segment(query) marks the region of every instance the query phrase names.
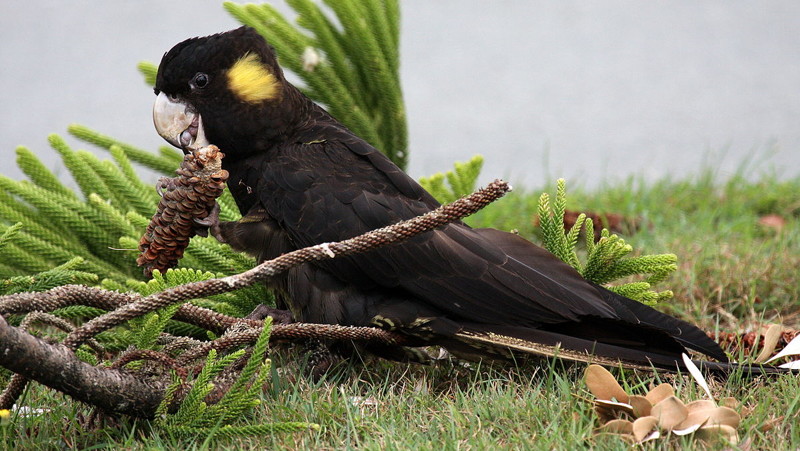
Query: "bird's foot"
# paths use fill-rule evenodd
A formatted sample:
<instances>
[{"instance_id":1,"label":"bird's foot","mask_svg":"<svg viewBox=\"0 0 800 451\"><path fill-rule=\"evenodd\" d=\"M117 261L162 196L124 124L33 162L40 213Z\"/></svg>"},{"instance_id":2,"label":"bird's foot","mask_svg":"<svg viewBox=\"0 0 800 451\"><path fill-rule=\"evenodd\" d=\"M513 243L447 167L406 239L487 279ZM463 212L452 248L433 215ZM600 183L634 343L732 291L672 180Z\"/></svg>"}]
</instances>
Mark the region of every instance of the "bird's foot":
<instances>
[{"instance_id":1,"label":"bird's foot","mask_svg":"<svg viewBox=\"0 0 800 451\"><path fill-rule=\"evenodd\" d=\"M171 180L169 177L163 176L157 180L157 181L155 189L159 197L163 197L165 189L169 188Z\"/></svg>"},{"instance_id":2,"label":"bird's foot","mask_svg":"<svg viewBox=\"0 0 800 451\"><path fill-rule=\"evenodd\" d=\"M215 202L214 206L207 217L201 219L197 218L194 219L195 227L195 233L200 236L205 237L209 236L209 234L222 243L226 243L228 241L222 236L220 224L221 225L219 217L220 208L219 204Z\"/></svg>"},{"instance_id":3,"label":"bird's foot","mask_svg":"<svg viewBox=\"0 0 800 451\"><path fill-rule=\"evenodd\" d=\"M333 352L330 348L328 343L320 340L309 340L305 345L308 357L306 370L316 383L330 372L335 366L343 362L342 357Z\"/></svg>"},{"instance_id":4,"label":"bird's foot","mask_svg":"<svg viewBox=\"0 0 800 451\"><path fill-rule=\"evenodd\" d=\"M273 324L289 324L295 322L293 317L290 311L273 308L260 303L250 314L245 317L246 319L255 320L262 320L268 317L272 317L273 321Z\"/></svg>"}]
</instances>

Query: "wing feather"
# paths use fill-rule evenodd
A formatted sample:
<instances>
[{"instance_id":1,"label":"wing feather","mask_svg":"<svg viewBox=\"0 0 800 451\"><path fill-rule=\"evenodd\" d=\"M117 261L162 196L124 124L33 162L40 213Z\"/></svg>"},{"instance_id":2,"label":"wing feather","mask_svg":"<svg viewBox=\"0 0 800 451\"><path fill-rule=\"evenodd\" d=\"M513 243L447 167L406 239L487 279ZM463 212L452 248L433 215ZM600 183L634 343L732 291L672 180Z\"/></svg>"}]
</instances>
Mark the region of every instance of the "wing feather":
<instances>
[{"instance_id":1,"label":"wing feather","mask_svg":"<svg viewBox=\"0 0 800 451\"><path fill-rule=\"evenodd\" d=\"M616 318L615 312L605 304L591 286L565 265L552 256L545 262L546 272L505 255L502 240L523 240L511 234L492 234L457 223L406 242L348 258L323 262L319 264L346 282L371 281L375 286L401 287L441 310L476 322L495 321L505 324L538 324L575 320L580 314ZM344 239L427 212L434 206L424 191L411 179L363 141L342 142L327 139L323 142L300 145L276 156L265 168L267 179L274 182L262 192L261 201L272 217L281 223L298 247ZM315 173L312 184L306 176L292 177L285 173ZM565 278L574 286L578 280L579 289L563 283ZM526 241L529 249L539 249Z\"/></svg>"},{"instance_id":2,"label":"wing feather","mask_svg":"<svg viewBox=\"0 0 800 451\"><path fill-rule=\"evenodd\" d=\"M399 244L344 258L315 263L346 284L354 284L365 290L392 288L423 301L424 307L440 312L448 318L469 323L531 328L542 327L557 333L564 323L571 334L582 334L579 324L600 325L605 320L633 325L643 333L648 329L660 330L675 336L681 343L722 359L724 355L716 344L695 327L629 300L620 301L618 296L583 279L574 269L543 249L518 236L492 229L472 229L462 223L454 223L435 231L428 232ZM298 247L345 239L428 212L439 205L427 192L374 148L340 128L333 130L317 127L315 132L325 134L325 140L304 139L294 146L276 150L264 167L264 187L259 189L261 204L281 226ZM601 327L588 327L586 334L598 334ZM608 333L609 342L620 341L618 334ZM664 351L674 351L666 340Z\"/></svg>"}]
</instances>

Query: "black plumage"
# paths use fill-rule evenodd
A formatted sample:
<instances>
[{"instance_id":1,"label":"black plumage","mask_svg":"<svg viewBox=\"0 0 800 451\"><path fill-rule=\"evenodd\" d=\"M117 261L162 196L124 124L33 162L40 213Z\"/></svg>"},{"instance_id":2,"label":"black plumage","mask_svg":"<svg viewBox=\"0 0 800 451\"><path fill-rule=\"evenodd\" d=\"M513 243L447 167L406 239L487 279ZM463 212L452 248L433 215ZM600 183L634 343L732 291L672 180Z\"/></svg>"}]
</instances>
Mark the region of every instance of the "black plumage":
<instances>
[{"instance_id":1,"label":"black plumage","mask_svg":"<svg viewBox=\"0 0 800 451\"><path fill-rule=\"evenodd\" d=\"M492 229L473 229L458 222L398 244L358 255L296 267L274 283L280 298L300 321L389 328L408 335L421 344L440 344L462 354L508 357L510 352L561 356L569 359L672 369L682 366L680 354L689 348L725 363L728 359L719 346L697 327L609 291L582 278L576 271L543 249L518 236ZM435 199L380 152L346 128L285 80L271 47L253 30L244 26L230 32L184 41L165 54L157 75L156 92L186 105L187 111L200 116L205 138L225 151L224 167L230 174L228 185L244 218L238 222L221 224L221 236L237 249L252 253L263 261L287 251L320 243L341 240L430 211L439 205ZM258 65L240 74L241 62ZM247 83L255 84L256 91L246 90Z\"/></svg>"}]
</instances>

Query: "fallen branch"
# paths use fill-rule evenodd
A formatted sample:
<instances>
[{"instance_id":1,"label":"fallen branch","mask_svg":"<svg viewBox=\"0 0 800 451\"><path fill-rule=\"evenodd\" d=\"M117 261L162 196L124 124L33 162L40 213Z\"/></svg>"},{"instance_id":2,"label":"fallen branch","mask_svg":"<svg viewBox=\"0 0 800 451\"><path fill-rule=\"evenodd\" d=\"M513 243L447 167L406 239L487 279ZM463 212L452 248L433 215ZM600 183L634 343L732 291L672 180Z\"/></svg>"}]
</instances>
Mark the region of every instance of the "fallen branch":
<instances>
[{"instance_id":1,"label":"fallen branch","mask_svg":"<svg viewBox=\"0 0 800 451\"><path fill-rule=\"evenodd\" d=\"M72 350L61 344L50 344L8 324L4 319L0 316L0 365L27 378L59 391L86 403L100 408L108 412L120 413L136 417L151 418L162 399L167 385L163 382L135 377L118 370L110 370L93 366L80 360Z\"/></svg>"}]
</instances>

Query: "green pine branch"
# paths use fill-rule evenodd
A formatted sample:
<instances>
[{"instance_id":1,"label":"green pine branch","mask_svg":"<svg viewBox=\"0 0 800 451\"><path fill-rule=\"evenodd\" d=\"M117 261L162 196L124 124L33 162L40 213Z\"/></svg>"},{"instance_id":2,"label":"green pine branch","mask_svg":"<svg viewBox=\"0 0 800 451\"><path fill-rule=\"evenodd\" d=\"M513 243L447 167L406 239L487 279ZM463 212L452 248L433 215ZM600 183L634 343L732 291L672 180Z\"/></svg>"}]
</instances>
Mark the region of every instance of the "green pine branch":
<instances>
[{"instance_id":1,"label":"green pine branch","mask_svg":"<svg viewBox=\"0 0 800 451\"><path fill-rule=\"evenodd\" d=\"M81 125L71 124L67 131L76 138L110 152L112 160L104 159L85 151L72 149L60 135L50 135L49 142L58 153L80 193L68 188L29 149L17 148L17 163L29 180L19 181L0 176L0 233L20 222L22 228L13 232L14 239L0 248L0 278L36 275L78 257L81 262L80 270L92 274L105 286L129 287L144 279L135 263L138 241L158 202L158 195L150 184L142 182L132 165L137 164L171 176L183 157L179 151L165 146L154 152L140 149ZM296 23L291 23L269 5L239 5L228 2L225 6L235 17L259 30L278 50L282 64L304 79L306 91L355 131L386 152L403 167L406 160L406 125L399 75L399 3L395 0L362 0L328 1L323 5L307 0L289 0L297 15ZM214 273L230 274L251 268L255 260L211 239L195 237L179 266L212 269ZM264 302L268 297L263 290L232 299L202 301L229 311L241 312L256 302ZM469 192L477 173L462 172L458 169L448 177L451 192L457 196ZM219 200L221 220L237 220L240 216L232 196L227 191ZM148 83L154 83L157 69L153 64L143 63L138 66Z\"/></svg>"},{"instance_id":2,"label":"green pine branch","mask_svg":"<svg viewBox=\"0 0 800 451\"><path fill-rule=\"evenodd\" d=\"M160 198L151 184L142 181L133 167L136 163L171 177L183 158L180 152L164 145L156 153L140 149L75 123L67 129L76 138L110 152L110 161L71 147L58 134L48 137L81 192L70 190L28 148L17 148L17 163L29 180L16 181L0 175L0 294L44 290L72 282L147 295L190 282L241 272L253 267L256 261L211 238L194 237L179 265L146 281L135 263L138 243ZM298 16L294 25L269 5L225 3L225 8L240 21L255 28L277 49L281 64L302 78L305 92L326 107L337 119L388 155L400 168L407 166L407 128L399 74L399 2L395 0L324 0L324 7L310 0L287 0ZM319 428L311 423L234 424L260 402L261 390L270 375L270 361L266 359L270 330L268 322L253 347L220 356L213 350L194 379L175 414L167 413L184 383L175 376L157 415L156 425L176 434L203 434L222 437L292 431ZM675 255L629 257L632 248L604 229L600 243L593 242L593 223L582 217L571 231L564 232L562 223L566 204L565 186L560 180L553 206L546 194L540 200L540 215L545 244L552 252L599 284L636 274L647 274L646 280L610 287L613 291L650 304L672 295L670 291L656 292L650 288L675 270ZM159 350L158 339L164 333L198 336L203 330L171 319L179 305L172 305L95 336L107 352L135 348ZM477 156L464 163L456 163L452 170L420 180L440 202L450 202L474 190L482 165L483 157ZM256 304L271 301L263 285L194 301L197 305L238 317L248 314ZM247 358L245 365L219 402L210 406L205 401L227 370ZM78 322L103 314L101 309L72 305L53 314ZM233 198L228 191L218 199L221 220L237 220L240 216ZM587 229L585 264L576 253L581 225ZM138 66L148 84L154 84L157 70L153 64L142 63ZM82 359L93 362L106 358L82 346L78 351Z\"/></svg>"},{"instance_id":3,"label":"green pine branch","mask_svg":"<svg viewBox=\"0 0 800 451\"><path fill-rule=\"evenodd\" d=\"M93 285L97 284L98 280L97 276L92 273L80 270L84 262L78 257L70 260L63 264L47 270L38 273L34 275L19 275L0 280L0 295L4 295L23 292L34 292L45 291L55 287L70 284L82 284ZM8 236L8 230L0 237L0 241ZM13 241L13 235L8 239Z\"/></svg>"},{"instance_id":4,"label":"green pine branch","mask_svg":"<svg viewBox=\"0 0 800 451\"><path fill-rule=\"evenodd\" d=\"M149 151L143 150L122 142L78 124L71 124L68 128L68 132L77 138L106 150L111 150L112 146L117 146L124 154L127 158L146 167L165 174L173 175L175 170L179 167L183 157L180 151L171 147L164 146L160 148L160 155L155 155Z\"/></svg>"},{"instance_id":5,"label":"green pine branch","mask_svg":"<svg viewBox=\"0 0 800 451\"><path fill-rule=\"evenodd\" d=\"M220 400L211 406L204 401L215 387L215 379L227 369L246 355L243 349L218 357L215 350L210 351L202 368L191 383L191 387L174 414L167 414L168 406L173 403L180 387L183 382L175 376L156 414L156 424L167 431L177 434L202 434L207 436L224 437L244 436L266 432L289 432L320 428L313 423L299 423L295 422L238 426L232 424L243 419L249 411L261 403L261 391L270 376L271 362L266 358L272 321L268 318L265 322L261 334L250 350L250 354L245 364Z\"/></svg>"},{"instance_id":6,"label":"green pine branch","mask_svg":"<svg viewBox=\"0 0 800 451\"><path fill-rule=\"evenodd\" d=\"M0 252L0 279L18 289L28 282L24 277L36 277L72 259L79 258L81 274L61 274L65 284L80 280L129 290L145 279L135 262L139 240L156 208L159 197L153 186L143 182L136 173L132 163L137 163L172 175L182 156L174 151L151 153L134 147L82 126L71 125L70 133L109 152L113 159L103 159L85 151L73 151L59 135L50 135L49 141L59 154L81 193L77 193L68 188L31 152L23 147L17 148L17 163L30 180L16 181L0 175L0 236L5 237ZM194 237L178 268L209 268L214 276L234 274L252 268L256 262L250 257L236 252L212 238ZM269 303L271 298L263 286L241 293L197 301L206 307L237 316L247 315L258 303ZM228 192L219 199L221 220L237 220L240 216L234 201ZM169 330L177 330L171 321ZM91 274L91 278L84 277L82 273Z\"/></svg>"},{"instance_id":7,"label":"green pine branch","mask_svg":"<svg viewBox=\"0 0 800 451\"><path fill-rule=\"evenodd\" d=\"M78 190L69 189L34 153L23 147L17 148L17 162L28 180L16 181L0 175L0 294L44 290L65 284L79 283L146 295L189 282L242 272L253 267L256 261L211 238L193 238L178 267L155 275L147 282L135 262L139 241L160 198L152 185L141 180L133 166L138 164L171 177L183 158L180 152L165 145L153 153L127 144L82 125L71 124L67 131L78 139L109 152L110 160L69 146L60 135L50 135L49 143L57 152ZM402 168L407 162L407 129L399 75L399 6L397 0L359 0L327 1L323 7L309 0L289 0L298 15L295 26L268 5L238 5L228 2L225 7L243 22L257 28L278 50L283 65L304 80L304 90L356 133L386 153ZM233 423L259 403L261 391L270 374L270 362L266 358L270 329L267 323L234 384L217 404L209 406L205 401L220 375L245 358L245 349L217 357L212 351L175 415L167 414L167 407L179 392L180 381L175 377L156 421L177 434L201 432L220 437L319 428L309 423L238 425ZM106 351L116 352L132 348L160 350L158 339L163 333L202 336L203 330L171 319L179 305L171 305L94 336L105 351L82 346L76 351L84 361L102 364ZM192 302L239 318L251 312L255 304L271 302L263 284ZM472 165L447 176L451 192L460 195L470 191L481 167ZM105 313L99 308L75 305L53 311L56 316L77 324ZM238 207L228 191L218 199L221 220L239 220ZM144 62L138 66L148 84L154 84L157 67ZM132 368L143 365L134 361Z\"/></svg>"},{"instance_id":8,"label":"green pine branch","mask_svg":"<svg viewBox=\"0 0 800 451\"><path fill-rule=\"evenodd\" d=\"M466 162L455 162L453 170L449 170L443 173L437 173L427 177L421 177L418 182L441 203L449 203L474 191L476 187L478 178L483 165L484 160L481 155L476 155Z\"/></svg>"},{"instance_id":9,"label":"green pine branch","mask_svg":"<svg viewBox=\"0 0 800 451\"><path fill-rule=\"evenodd\" d=\"M655 292L651 286L662 281L677 269L677 256L673 254L663 254L628 257L634 249L623 240L603 227L600 240L594 243L594 222L581 213L570 230L564 231L564 216L566 209L566 189L564 179L558 179L555 200L552 204L549 193L544 193L539 197L538 213L543 243L546 249L581 273L584 278L598 284L606 284L625 277L646 275L645 280L607 287L612 291L650 305L671 298L674 294L669 290ZM579 258L577 248L580 232L585 226L586 255L585 263Z\"/></svg>"}]
</instances>

